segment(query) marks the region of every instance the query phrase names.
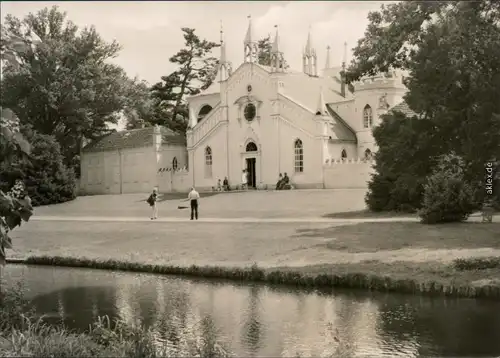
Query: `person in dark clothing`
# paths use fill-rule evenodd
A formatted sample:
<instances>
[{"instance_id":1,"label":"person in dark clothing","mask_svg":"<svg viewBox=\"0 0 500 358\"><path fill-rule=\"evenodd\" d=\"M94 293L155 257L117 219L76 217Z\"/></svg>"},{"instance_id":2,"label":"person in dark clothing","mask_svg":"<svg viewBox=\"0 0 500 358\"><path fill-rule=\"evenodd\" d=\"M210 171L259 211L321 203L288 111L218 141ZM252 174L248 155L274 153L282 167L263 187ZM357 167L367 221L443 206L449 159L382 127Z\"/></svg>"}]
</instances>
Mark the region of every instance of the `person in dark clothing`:
<instances>
[{"instance_id":1,"label":"person in dark clothing","mask_svg":"<svg viewBox=\"0 0 500 358\"><path fill-rule=\"evenodd\" d=\"M276 185L276 190L281 190L282 183L283 179L283 176L281 172L279 175L279 179Z\"/></svg>"},{"instance_id":2,"label":"person in dark clothing","mask_svg":"<svg viewBox=\"0 0 500 358\"><path fill-rule=\"evenodd\" d=\"M223 181L223 190L225 191L229 191L229 186L228 179L226 176Z\"/></svg>"},{"instance_id":3,"label":"person in dark clothing","mask_svg":"<svg viewBox=\"0 0 500 358\"><path fill-rule=\"evenodd\" d=\"M283 177L282 184L282 189L289 189L289 182L290 180L286 172L285 172Z\"/></svg>"}]
</instances>

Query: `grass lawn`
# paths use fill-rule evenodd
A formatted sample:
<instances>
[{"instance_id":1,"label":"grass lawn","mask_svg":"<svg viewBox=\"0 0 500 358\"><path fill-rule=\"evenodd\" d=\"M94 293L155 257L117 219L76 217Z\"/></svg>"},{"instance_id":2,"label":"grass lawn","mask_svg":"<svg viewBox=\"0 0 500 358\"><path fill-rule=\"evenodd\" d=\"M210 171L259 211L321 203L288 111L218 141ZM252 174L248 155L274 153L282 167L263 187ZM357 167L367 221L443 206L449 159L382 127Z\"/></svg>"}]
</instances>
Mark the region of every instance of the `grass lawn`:
<instances>
[{"instance_id":1,"label":"grass lawn","mask_svg":"<svg viewBox=\"0 0 500 358\"><path fill-rule=\"evenodd\" d=\"M412 222L361 223L352 225L307 223L224 223L110 222L106 223L78 222L53 222L33 221L12 232L14 249L7 252L9 258L37 257L44 256L77 259L85 258L102 262L110 260L120 265L134 264L172 267L165 273L182 273L184 269L194 271L190 275L206 275L204 269L190 269L190 265L219 267L221 271L210 269L209 277L216 277L237 268L244 269L256 264L259 269L308 276L335 274L344 277L354 274L383 276L398 280L413 280L427 283L433 281L449 287L494 285L500 287L500 265L497 258L495 266L480 270L472 269L458 270L451 264L458 258L475 258L500 257L500 223L483 224L479 223L448 224L431 226ZM294 277L278 276L277 282L294 282ZM414 287L403 283L393 287Z\"/></svg>"}]
</instances>

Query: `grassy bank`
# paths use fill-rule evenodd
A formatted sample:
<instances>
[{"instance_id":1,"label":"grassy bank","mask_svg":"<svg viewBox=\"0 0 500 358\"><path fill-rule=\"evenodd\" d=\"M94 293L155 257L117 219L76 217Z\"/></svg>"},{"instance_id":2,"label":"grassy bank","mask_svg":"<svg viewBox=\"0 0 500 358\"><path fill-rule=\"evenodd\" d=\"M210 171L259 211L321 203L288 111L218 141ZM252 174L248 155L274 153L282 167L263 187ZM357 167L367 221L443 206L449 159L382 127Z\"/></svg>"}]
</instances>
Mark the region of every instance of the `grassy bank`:
<instances>
[{"instance_id":1,"label":"grassy bank","mask_svg":"<svg viewBox=\"0 0 500 358\"><path fill-rule=\"evenodd\" d=\"M32 256L25 260L25 264L88 268L160 274L179 275L197 277L226 279L247 282L262 282L272 284L290 285L300 287L312 287L321 288L330 287L372 290L374 291L476 298L500 299L500 257L495 257L455 260L450 264L435 262L418 263L408 262L399 262L385 263L377 261L366 261L355 264L312 265L298 268L285 267L269 269L262 269L256 265L246 268L233 268L202 266L183 267L170 265L158 265L136 262L113 260L102 260L72 257L44 256Z\"/></svg>"}]
</instances>

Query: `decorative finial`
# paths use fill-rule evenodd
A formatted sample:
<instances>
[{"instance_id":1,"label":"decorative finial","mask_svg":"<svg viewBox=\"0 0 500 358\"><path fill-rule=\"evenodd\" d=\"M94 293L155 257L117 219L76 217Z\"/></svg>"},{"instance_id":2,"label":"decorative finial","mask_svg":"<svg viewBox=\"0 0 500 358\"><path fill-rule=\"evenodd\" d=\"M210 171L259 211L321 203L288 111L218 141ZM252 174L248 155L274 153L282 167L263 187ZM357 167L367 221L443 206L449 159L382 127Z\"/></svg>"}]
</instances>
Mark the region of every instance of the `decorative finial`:
<instances>
[{"instance_id":1,"label":"decorative finial","mask_svg":"<svg viewBox=\"0 0 500 358\"><path fill-rule=\"evenodd\" d=\"M328 44L327 49L328 50L332 49L331 48Z\"/></svg>"},{"instance_id":2,"label":"decorative finial","mask_svg":"<svg viewBox=\"0 0 500 358\"><path fill-rule=\"evenodd\" d=\"M220 21L220 42L222 45L223 41L223 23L221 19Z\"/></svg>"},{"instance_id":3,"label":"decorative finial","mask_svg":"<svg viewBox=\"0 0 500 358\"><path fill-rule=\"evenodd\" d=\"M251 15L248 15L247 18L250 19L251 19Z\"/></svg>"}]
</instances>

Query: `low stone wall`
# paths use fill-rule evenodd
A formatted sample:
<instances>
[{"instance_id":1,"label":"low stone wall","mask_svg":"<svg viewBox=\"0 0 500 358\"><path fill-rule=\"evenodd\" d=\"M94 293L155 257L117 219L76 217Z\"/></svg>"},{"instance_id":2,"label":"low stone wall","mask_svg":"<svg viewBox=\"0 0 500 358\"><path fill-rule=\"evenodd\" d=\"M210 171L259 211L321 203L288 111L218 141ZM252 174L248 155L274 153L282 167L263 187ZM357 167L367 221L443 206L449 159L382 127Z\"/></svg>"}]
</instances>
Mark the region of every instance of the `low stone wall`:
<instances>
[{"instance_id":1,"label":"low stone wall","mask_svg":"<svg viewBox=\"0 0 500 358\"><path fill-rule=\"evenodd\" d=\"M324 178L324 188L329 189L360 189L367 188L372 175L375 171L373 168L374 160L351 159L349 160L333 160L329 161L323 166Z\"/></svg>"},{"instance_id":2,"label":"low stone wall","mask_svg":"<svg viewBox=\"0 0 500 358\"><path fill-rule=\"evenodd\" d=\"M158 188L160 192L166 193L167 192L188 192L192 186L192 177L189 171L185 167L177 170L167 169L163 170L159 168L157 175Z\"/></svg>"}]
</instances>

